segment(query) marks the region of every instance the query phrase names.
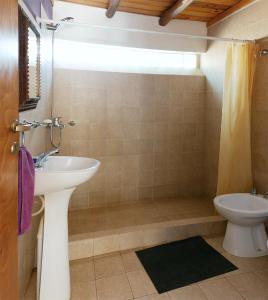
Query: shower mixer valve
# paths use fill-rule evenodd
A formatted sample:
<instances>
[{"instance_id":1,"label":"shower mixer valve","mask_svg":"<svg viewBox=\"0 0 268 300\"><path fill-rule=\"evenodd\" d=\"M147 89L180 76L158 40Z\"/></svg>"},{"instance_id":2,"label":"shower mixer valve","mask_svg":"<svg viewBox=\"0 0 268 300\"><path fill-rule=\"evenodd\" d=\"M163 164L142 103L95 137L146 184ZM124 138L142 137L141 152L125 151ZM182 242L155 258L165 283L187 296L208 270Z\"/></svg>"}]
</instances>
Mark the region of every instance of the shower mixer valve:
<instances>
[{"instance_id":1,"label":"shower mixer valve","mask_svg":"<svg viewBox=\"0 0 268 300\"><path fill-rule=\"evenodd\" d=\"M73 127L77 123L73 120L68 121L66 124L61 121L61 117L55 117L51 119L46 119L41 122L39 121L33 121L21 120L23 121L16 120L12 122L11 126L11 130L15 132L20 132L21 140L21 146L24 146L25 142L25 132L40 127L44 127L50 129L50 137L51 143L54 148L58 148L61 144L62 136L62 130L67 126ZM53 129L54 129L56 128L60 129L60 133L59 136L60 140L56 145L54 142L54 136Z\"/></svg>"},{"instance_id":2,"label":"shower mixer valve","mask_svg":"<svg viewBox=\"0 0 268 300\"><path fill-rule=\"evenodd\" d=\"M19 128L19 126L24 126L30 129L34 129L39 127L43 127L52 128L50 127L59 128L64 128L67 126L68 126L72 127L76 125L76 122L73 120L68 121L67 124L65 124L61 121L61 117L55 117L51 119L46 119L41 122L39 121L26 121L28 120L18 121L14 122L15 126L14 124L13 127L16 126L16 128ZM13 129L12 127L12 130L20 131L21 130Z\"/></svg>"}]
</instances>

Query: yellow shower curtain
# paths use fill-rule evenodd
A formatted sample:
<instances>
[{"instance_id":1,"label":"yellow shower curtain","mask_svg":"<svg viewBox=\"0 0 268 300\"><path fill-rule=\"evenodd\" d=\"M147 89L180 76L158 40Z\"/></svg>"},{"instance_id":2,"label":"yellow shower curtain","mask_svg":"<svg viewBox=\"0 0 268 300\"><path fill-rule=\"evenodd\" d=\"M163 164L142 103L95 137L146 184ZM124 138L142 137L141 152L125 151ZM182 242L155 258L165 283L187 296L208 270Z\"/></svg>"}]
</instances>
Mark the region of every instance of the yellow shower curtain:
<instances>
[{"instance_id":1,"label":"yellow shower curtain","mask_svg":"<svg viewBox=\"0 0 268 300\"><path fill-rule=\"evenodd\" d=\"M224 194L238 192L249 192L253 186L252 172L251 149L251 107L253 83L255 70L257 45L251 43L239 44L231 43L227 48L226 64L222 114L220 146L218 175L217 194Z\"/></svg>"}]
</instances>

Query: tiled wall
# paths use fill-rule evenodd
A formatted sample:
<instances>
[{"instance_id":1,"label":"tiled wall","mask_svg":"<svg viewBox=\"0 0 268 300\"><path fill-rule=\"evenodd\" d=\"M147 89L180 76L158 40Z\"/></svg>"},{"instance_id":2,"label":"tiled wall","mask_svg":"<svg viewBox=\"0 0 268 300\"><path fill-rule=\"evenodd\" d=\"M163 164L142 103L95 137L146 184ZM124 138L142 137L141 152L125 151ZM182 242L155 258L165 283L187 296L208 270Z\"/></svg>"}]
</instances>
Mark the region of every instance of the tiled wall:
<instances>
[{"instance_id":1,"label":"tiled wall","mask_svg":"<svg viewBox=\"0 0 268 300\"><path fill-rule=\"evenodd\" d=\"M65 129L61 154L79 155L93 157L99 159L102 164L98 173L90 182L83 185L74 193L71 203L71 208L76 209L99 206L105 206L119 202L126 202L182 195L189 196L202 194L203 184L203 150L204 146L203 127L205 78L201 76L178 76L127 74L69 70L55 69L54 115L61 115L66 121L73 119L77 122L77 126Z\"/></svg>"},{"instance_id":2,"label":"tiled wall","mask_svg":"<svg viewBox=\"0 0 268 300\"><path fill-rule=\"evenodd\" d=\"M256 74L255 86L253 98L253 159L253 167L254 171L255 185L258 191L264 193L268 191L268 177L267 173L268 167L268 56L263 57L259 57L257 61ZM260 43L260 49L268 49L268 41Z\"/></svg>"},{"instance_id":3,"label":"tiled wall","mask_svg":"<svg viewBox=\"0 0 268 300\"><path fill-rule=\"evenodd\" d=\"M205 190L208 195L214 195L216 191L218 162L220 131L221 117L222 97L225 63L225 51L226 43L214 42L209 45L207 53L203 55L201 60L202 70L207 78L206 85L205 110ZM216 25L209 28L208 34L212 36L229 37L245 39L256 39L264 37L268 35L268 1L262 0L257 2L253 5L230 17ZM258 97L262 100L262 104L257 104L256 97L253 101L253 116L255 119L253 131L253 161L255 169L255 185L263 191L264 185L268 186L268 176L264 172L264 162L268 159L267 152L263 144L256 145L257 141L260 143L267 141L265 125L267 121L266 114L267 107L265 99L267 99L267 68L265 69L264 61L268 57L258 61L258 72L255 86L258 90ZM261 156L257 147L262 147ZM260 119L264 120L261 123Z\"/></svg>"},{"instance_id":4,"label":"tiled wall","mask_svg":"<svg viewBox=\"0 0 268 300\"><path fill-rule=\"evenodd\" d=\"M51 113L52 93L51 85L52 81L52 69L51 58L52 48L51 37L49 33L43 33L42 40L41 55L42 59L41 66L41 99L36 109L20 113L19 117L21 120L25 119L30 121L35 120L41 121L50 117ZM23 294L25 291L31 275L33 267L35 266L35 260L37 240L37 231L41 215L32 218L32 225L30 231L19 237L19 275L20 295L20 299L23 299ZM49 136L46 128L38 128L26 133L26 146L32 155L36 155L46 150L49 145ZM40 202L35 201L33 210L36 211L40 208Z\"/></svg>"}]
</instances>

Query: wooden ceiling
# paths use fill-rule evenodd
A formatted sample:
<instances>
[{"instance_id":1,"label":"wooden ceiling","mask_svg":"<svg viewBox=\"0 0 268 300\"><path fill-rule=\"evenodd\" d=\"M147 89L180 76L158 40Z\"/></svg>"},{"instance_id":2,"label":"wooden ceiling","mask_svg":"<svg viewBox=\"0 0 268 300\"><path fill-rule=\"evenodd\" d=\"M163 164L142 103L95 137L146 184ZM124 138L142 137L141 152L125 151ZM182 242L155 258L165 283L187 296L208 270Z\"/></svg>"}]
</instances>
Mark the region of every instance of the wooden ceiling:
<instances>
[{"instance_id":1,"label":"wooden ceiling","mask_svg":"<svg viewBox=\"0 0 268 300\"><path fill-rule=\"evenodd\" d=\"M71 2L108 9L106 16L111 17L115 14L116 10L126 12L160 17L160 25L166 25L172 18L196 21L206 22L209 26L214 24L231 14L247 5L251 4L254 0L183 0L65 0L63 1Z\"/></svg>"}]
</instances>

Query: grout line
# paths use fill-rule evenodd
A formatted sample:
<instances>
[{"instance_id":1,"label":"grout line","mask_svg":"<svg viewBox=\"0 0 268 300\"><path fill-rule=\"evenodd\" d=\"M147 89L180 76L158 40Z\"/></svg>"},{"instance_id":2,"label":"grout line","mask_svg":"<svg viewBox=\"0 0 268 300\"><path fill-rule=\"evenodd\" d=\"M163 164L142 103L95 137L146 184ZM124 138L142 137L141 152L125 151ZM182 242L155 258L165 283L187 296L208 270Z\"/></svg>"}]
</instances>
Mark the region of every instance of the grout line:
<instances>
[{"instance_id":1,"label":"grout line","mask_svg":"<svg viewBox=\"0 0 268 300\"><path fill-rule=\"evenodd\" d=\"M248 299L244 297L241 293L233 284L231 278L233 276L244 274L250 273L254 273L250 271L248 272L244 272L240 274L236 274L232 275L228 278L229 277L225 277L228 282L241 297L243 299Z\"/></svg>"},{"instance_id":2,"label":"grout line","mask_svg":"<svg viewBox=\"0 0 268 300\"><path fill-rule=\"evenodd\" d=\"M130 281L127 275L127 273L125 273L125 275L127 278L128 282L132 295L133 299L135 299L134 294L132 287L130 283Z\"/></svg>"},{"instance_id":3,"label":"grout line","mask_svg":"<svg viewBox=\"0 0 268 300\"><path fill-rule=\"evenodd\" d=\"M124 263L122 255L122 253L120 253L120 257L122 261L124 271L126 272L124 273L127 278L128 282L132 295L133 299L136 299L134 297L134 293L132 287L130 283L130 281L127 275L126 269Z\"/></svg>"},{"instance_id":4,"label":"grout line","mask_svg":"<svg viewBox=\"0 0 268 300\"><path fill-rule=\"evenodd\" d=\"M96 276L96 272L95 263L94 257L92 257L93 268L94 272L94 276L95 282L97 280Z\"/></svg>"},{"instance_id":5,"label":"grout line","mask_svg":"<svg viewBox=\"0 0 268 300\"><path fill-rule=\"evenodd\" d=\"M209 298L205 292L202 288L202 285L201 287L200 282L197 282L197 284L202 293L205 297L205 298L209 300Z\"/></svg>"},{"instance_id":6,"label":"grout line","mask_svg":"<svg viewBox=\"0 0 268 300\"><path fill-rule=\"evenodd\" d=\"M97 287L96 280L94 280L95 290L96 298L99 299L97 291ZM93 282L92 280L91 282Z\"/></svg>"}]
</instances>

